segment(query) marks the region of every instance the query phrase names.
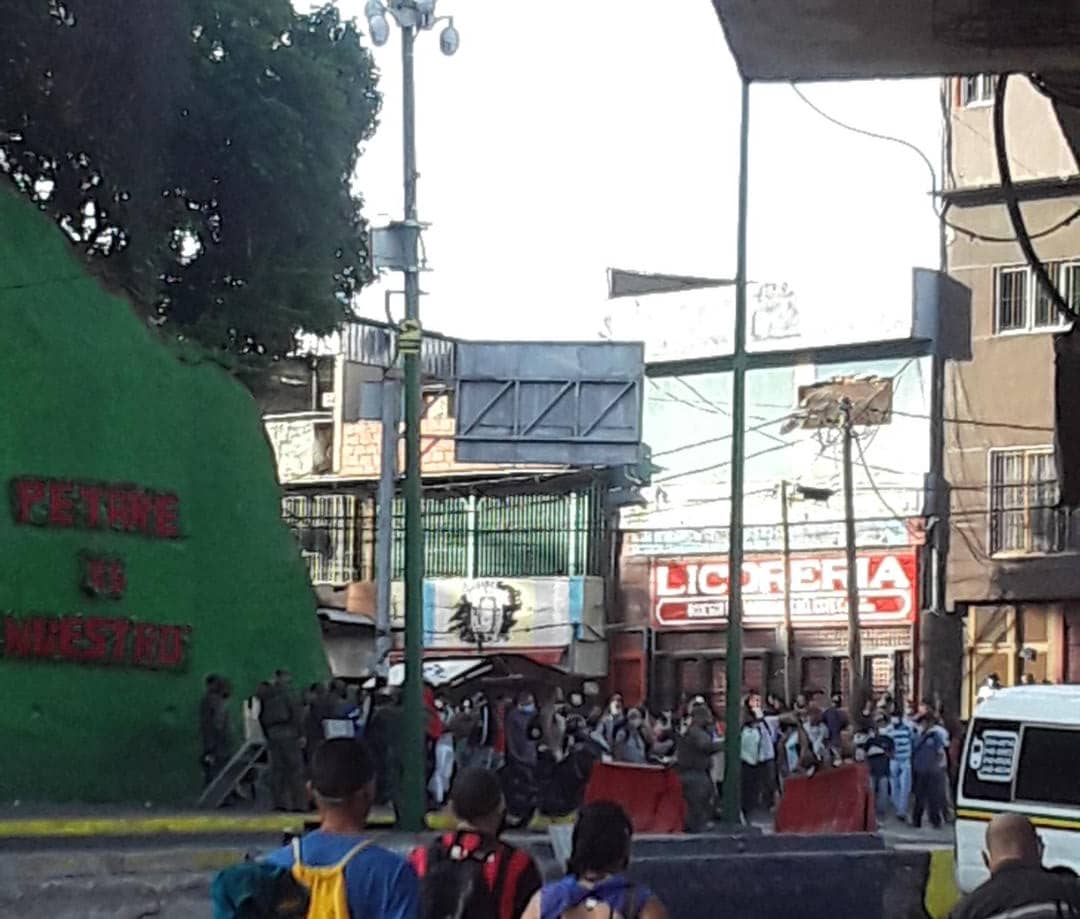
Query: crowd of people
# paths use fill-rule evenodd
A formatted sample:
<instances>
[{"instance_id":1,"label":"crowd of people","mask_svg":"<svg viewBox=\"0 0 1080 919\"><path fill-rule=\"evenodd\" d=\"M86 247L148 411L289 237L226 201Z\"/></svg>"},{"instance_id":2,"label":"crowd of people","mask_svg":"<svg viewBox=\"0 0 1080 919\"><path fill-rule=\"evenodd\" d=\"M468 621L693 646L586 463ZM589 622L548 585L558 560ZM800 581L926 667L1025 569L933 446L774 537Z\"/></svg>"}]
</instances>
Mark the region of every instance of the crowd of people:
<instances>
[{"instance_id":1,"label":"crowd of people","mask_svg":"<svg viewBox=\"0 0 1080 919\"><path fill-rule=\"evenodd\" d=\"M849 712L839 696L806 690L787 705L777 696L748 692L743 699L738 735L727 732L720 697L687 696L676 709L657 712L625 704L619 692L602 704L597 697L548 687L539 699L531 688L514 693L479 691L451 700L428 684L424 690L428 804L435 810L445 806L455 773L478 766L498 774L511 825L523 824L535 813L566 815L580 807L593 766L599 761L667 765L677 769L687 806L686 830L699 833L717 819L717 804L724 780L725 743L737 742L742 766L741 797L744 820L765 815L775 807L789 778L848 762L866 762L879 819L892 818L921 826L925 818L936 828L950 818L950 794L963 728L930 703L903 704L887 693L869 697L857 712ZM367 691L338 680L310 686L302 695L294 693L290 673L280 670L243 703L245 740L264 743L269 755L269 786L274 808L298 812L310 806L305 786L315 749L326 739L366 738L377 753L375 760L376 802L398 808L402 767L400 698L397 692L384 686ZM236 746L228 719L229 680L216 675L209 677L200 715L203 739L203 766L207 784L222 770Z\"/></svg>"}]
</instances>

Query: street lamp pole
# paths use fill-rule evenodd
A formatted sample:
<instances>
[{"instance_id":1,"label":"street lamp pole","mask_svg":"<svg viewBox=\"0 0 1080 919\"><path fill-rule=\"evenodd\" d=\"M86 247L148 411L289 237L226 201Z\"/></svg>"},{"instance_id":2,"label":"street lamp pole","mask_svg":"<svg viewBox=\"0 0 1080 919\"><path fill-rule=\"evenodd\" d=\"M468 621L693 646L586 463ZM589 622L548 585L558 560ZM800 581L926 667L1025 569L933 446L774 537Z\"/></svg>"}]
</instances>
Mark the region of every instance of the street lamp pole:
<instances>
[{"instance_id":1,"label":"street lamp pole","mask_svg":"<svg viewBox=\"0 0 1080 919\"><path fill-rule=\"evenodd\" d=\"M405 271L405 326L400 337L410 333L412 340L401 346L404 361L405 467L404 497L405 509L405 658L403 763L404 767L400 820L402 830L417 832L423 829L426 804L424 792L425 780L424 723L422 698L424 537L421 511L422 497L420 438L421 408L421 328L419 320L419 264L416 189L417 180L415 130L414 28L402 27L404 212L406 226L416 231L407 234L409 267Z\"/></svg>"},{"instance_id":2,"label":"street lamp pole","mask_svg":"<svg viewBox=\"0 0 1080 919\"><path fill-rule=\"evenodd\" d=\"M450 17L435 17L436 0L368 0L365 10L372 40L377 45L385 44L389 37L388 12L400 26L402 34L403 152L404 221L390 229L401 257L395 266L404 272L405 318L398 332L398 348L404 367L405 464L404 500L405 506L405 668L402 735L403 769L399 828L413 833L423 829L426 806L423 688L423 599L424 553L420 436L422 412L421 366L422 332L419 316L419 243L421 227L417 212L417 190L414 45L417 34L443 20L447 24L440 37L441 51L449 56L457 50L459 38Z\"/></svg>"}]
</instances>

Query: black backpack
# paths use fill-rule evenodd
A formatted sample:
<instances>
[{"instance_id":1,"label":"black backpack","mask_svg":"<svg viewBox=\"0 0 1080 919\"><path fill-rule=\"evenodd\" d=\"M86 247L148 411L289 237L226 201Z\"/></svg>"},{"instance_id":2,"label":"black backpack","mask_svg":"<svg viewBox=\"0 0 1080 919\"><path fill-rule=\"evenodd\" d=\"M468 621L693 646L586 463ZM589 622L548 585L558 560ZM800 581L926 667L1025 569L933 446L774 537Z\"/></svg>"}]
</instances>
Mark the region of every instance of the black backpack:
<instances>
[{"instance_id":1,"label":"black backpack","mask_svg":"<svg viewBox=\"0 0 1080 919\"><path fill-rule=\"evenodd\" d=\"M508 853L499 853L497 843L493 846L483 842L471 851L461 845L462 832L457 832L447 846L445 838L435 840L427 849L427 866L421 889L421 919L500 919L497 893L503 885L510 860ZM494 887L488 885L484 872L485 865L493 858L499 859Z\"/></svg>"}]
</instances>

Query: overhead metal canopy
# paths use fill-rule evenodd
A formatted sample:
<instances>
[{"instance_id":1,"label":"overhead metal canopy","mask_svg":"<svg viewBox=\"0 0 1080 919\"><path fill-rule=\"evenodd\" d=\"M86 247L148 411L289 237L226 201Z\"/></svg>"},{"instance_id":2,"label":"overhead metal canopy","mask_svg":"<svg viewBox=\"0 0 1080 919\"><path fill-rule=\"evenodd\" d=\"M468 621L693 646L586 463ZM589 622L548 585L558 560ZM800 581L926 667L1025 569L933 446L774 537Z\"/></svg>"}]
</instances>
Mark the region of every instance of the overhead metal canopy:
<instances>
[{"instance_id":1,"label":"overhead metal canopy","mask_svg":"<svg viewBox=\"0 0 1080 919\"><path fill-rule=\"evenodd\" d=\"M743 78L755 81L810 81L985 73L1070 71L1080 69L1080 4L1075 0L712 0Z\"/></svg>"}]
</instances>

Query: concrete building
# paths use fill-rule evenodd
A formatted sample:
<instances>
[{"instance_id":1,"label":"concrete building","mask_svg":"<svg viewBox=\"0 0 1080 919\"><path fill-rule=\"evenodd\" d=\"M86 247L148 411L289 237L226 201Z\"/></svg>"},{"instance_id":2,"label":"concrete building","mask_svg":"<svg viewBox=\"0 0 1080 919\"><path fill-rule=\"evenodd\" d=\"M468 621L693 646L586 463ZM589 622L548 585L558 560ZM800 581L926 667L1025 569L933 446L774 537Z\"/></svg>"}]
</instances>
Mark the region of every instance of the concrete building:
<instances>
[{"instance_id":1,"label":"concrete building","mask_svg":"<svg viewBox=\"0 0 1080 919\"><path fill-rule=\"evenodd\" d=\"M604 677L607 665L604 619L613 532L606 471L553 467L459 463L455 457L454 340L432 335L424 338L425 413L421 428L425 545L424 631L426 657L464 657L511 652L585 676ZM325 644L334 673L351 678L366 675L373 667L377 572L375 554L382 431L380 386L395 351L392 328L366 320L354 323L320 347L319 356L283 365L257 397L263 408L265 427L276 457L286 519L297 534L317 594ZM400 651L403 619L404 510L400 495L395 498L391 601L395 646ZM399 442L398 469L404 468L403 444Z\"/></svg>"},{"instance_id":2,"label":"concrete building","mask_svg":"<svg viewBox=\"0 0 1080 919\"><path fill-rule=\"evenodd\" d=\"M946 189L947 220L957 228L947 230L948 273L970 291L970 359L949 361L945 382L945 472L952 489L948 606L963 617L964 653L955 677L964 712L970 711L977 686L994 672L1009 686L1029 674L1037 680L1080 681L1080 527L1069 512L1056 508L1057 486L1054 454L1054 336L1065 328L1025 262L1003 203L994 153L993 77L977 76L947 80ZM1080 179L1074 155L1062 132L1050 101L1021 76L1010 81L1006 110L1007 140L1013 176L1036 247L1067 300L1080 303Z\"/></svg>"}]
</instances>

